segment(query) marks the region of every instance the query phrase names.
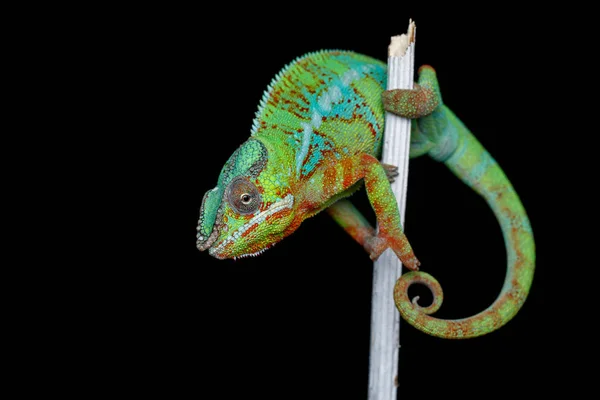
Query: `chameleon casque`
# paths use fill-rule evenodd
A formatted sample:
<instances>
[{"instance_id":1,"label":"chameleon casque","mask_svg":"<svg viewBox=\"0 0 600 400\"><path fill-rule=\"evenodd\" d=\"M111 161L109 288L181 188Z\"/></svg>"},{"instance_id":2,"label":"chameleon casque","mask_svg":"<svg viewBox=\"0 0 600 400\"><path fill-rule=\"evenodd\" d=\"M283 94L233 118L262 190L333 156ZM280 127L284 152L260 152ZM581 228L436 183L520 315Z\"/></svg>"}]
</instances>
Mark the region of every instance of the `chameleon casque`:
<instances>
[{"instance_id":1,"label":"chameleon casque","mask_svg":"<svg viewBox=\"0 0 600 400\"><path fill-rule=\"evenodd\" d=\"M277 74L264 93L248 140L235 151L223 167L216 187L205 194L201 204L197 238L198 249L220 259L258 255L296 230L305 219L325 210L376 260L389 247L410 271L399 278L395 286L394 296L396 305L404 319L419 330L441 338L467 338L487 334L507 323L524 304L533 279L535 252L532 230L528 218L516 192L499 166L451 110L443 104L434 69L428 66L419 68L417 85L412 90L386 90L387 65L380 61L354 52L325 50L307 54L293 61ZM443 320L428 316L439 308L443 296L440 284L430 275L417 270L420 264L401 228L399 211L390 183L394 168L378 161L382 148L385 111L412 119L410 157L426 154L443 163L476 192L485 198L500 224L507 249L507 271L504 284L498 297L487 309L471 317L455 320ZM376 216L378 228L374 229L346 198L364 185ZM422 307L408 298L407 291L412 283L422 283L432 291L434 300L431 306Z\"/></svg>"}]
</instances>

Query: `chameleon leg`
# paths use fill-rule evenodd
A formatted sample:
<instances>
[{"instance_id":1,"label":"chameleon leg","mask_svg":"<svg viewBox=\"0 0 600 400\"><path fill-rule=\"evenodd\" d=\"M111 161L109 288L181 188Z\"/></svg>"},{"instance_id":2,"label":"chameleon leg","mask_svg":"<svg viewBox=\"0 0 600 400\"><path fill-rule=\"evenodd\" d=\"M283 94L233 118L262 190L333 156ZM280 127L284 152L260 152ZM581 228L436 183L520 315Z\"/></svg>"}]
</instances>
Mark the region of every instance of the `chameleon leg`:
<instances>
[{"instance_id":1,"label":"chameleon leg","mask_svg":"<svg viewBox=\"0 0 600 400\"><path fill-rule=\"evenodd\" d=\"M377 159L368 154L358 154L339 163L333 164L325 168L322 172L324 180L328 181L327 186L336 193L347 189L363 178L369 200L375 212L378 224L378 230L376 234L359 238L365 248L370 254L371 259L375 260L389 247L408 269L417 270L420 264L415 255L401 227L400 216L396 200L390 185L385 169ZM359 219L346 217L341 224L351 227L359 227L363 225ZM314 198L310 201L317 204L323 204L325 199ZM345 213L337 211L337 216L343 215Z\"/></svg>"},{"instance_id":2,"label":"chameleon leg","mask_svg":"<svg viewBox=\"0 0 600 400\"><path fill-rule=\"evenodd\" d=\"M405 235L402 231L398 206L384 169L378 160L372 156L364 153L360 158L360 170L363 176L368 197L371 204L375 212L378 223L378 230L377 235L367 239L364 247L369 250L371 258L375 261L389 246L406 267L412 270L417 270L420 263L415 256L411 247Z\"/></svg>"},{"instance_id":3,"label":"chameleon leg","mask_svg":"<svg viewBox=\"0 0 600 400\"><path fill-rule=\"evenodd\" d=\"M332 205L326 209L327 213L357 242L364 247L368 239L376 235L375 230L365 218L359 210L355 208L353 204L348 200L342 199Z\"/></svg>"}]
</instances>

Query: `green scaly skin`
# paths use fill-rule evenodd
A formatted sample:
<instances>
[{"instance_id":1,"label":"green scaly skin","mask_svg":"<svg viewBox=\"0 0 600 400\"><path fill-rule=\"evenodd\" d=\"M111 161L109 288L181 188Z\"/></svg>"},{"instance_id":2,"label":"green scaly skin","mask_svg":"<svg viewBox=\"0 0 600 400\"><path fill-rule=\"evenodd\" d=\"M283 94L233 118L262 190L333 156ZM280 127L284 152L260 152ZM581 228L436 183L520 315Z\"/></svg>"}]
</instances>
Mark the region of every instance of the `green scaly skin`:
<instances>
[{"instance_id":1,"label":"green scaly skin","mask_svg":"<svg viewBox=\"0 0 600 400\"><path fill-rule=\"evenodd\" d=\"M533 278L535 252L532 231L524 209L516 193L498 165L456 116L443 104L434 70L430 67L421 68L416 89L385 91L386 65L370 57L346 51L321 51L300 57L286 67L275 77L262 98L250 138L235 151L223 168L216 187L206 193L201 205L196 247L218 258L231 258L257 255L296 230L303 220L325 209L375 259L389 247L410 271L397 280L394 295L396 304L405 321L426 333L443 338L467 338L486 334L507 323L519 310L527 297ZM445 164L463 181L486 199L499 221L506 243L508 263L505 283L498 298L489 308L474 316L458 320L441 320L428 316L440 307L443 296L440 285L433 277L417 270L420 264L402 230L396 201L388 180L390 170L378 161L381 151L385 110L417 121L412 126L410 156L414 157L426 154ZM379 225L376 232L346 198L364 185ZM435 295L433 305L424 308L408 298L407 288L417 282L427 285Z\"/></svg>"}]
</instances>

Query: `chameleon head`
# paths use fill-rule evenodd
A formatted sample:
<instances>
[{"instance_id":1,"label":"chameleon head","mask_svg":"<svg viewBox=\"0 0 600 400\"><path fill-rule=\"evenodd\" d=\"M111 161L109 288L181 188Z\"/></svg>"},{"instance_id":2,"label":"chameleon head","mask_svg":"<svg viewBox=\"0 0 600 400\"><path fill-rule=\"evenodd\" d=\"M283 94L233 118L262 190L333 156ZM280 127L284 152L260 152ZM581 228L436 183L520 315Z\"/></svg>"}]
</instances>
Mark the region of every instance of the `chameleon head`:
<instances>
[{"instance_id":1,"label":"chameleon head","mask_svg":"<svg viewBox=\"0 0 600 400\"><path fill-rule=\"evenodd\" d=\"M208 250L211 255L220 259L257 255L284 237L286 230L293 220L294 197L285 185L280 184L271 171L268 165L268 153L264 144L257 139L250 139L239 147L232 155L223 168L219 177L217 186L205 194L201 204L196 246L201 251Z\"/></svg>"}]
</instances>

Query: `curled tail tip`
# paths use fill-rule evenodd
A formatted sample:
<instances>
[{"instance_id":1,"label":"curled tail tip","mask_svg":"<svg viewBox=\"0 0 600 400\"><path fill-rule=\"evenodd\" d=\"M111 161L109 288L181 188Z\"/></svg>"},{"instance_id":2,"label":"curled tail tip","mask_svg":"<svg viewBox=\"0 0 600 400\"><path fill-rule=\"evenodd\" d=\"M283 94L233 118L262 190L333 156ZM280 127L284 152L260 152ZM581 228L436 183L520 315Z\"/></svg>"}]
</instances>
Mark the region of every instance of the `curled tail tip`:
<instances>
[{"instance_id":1,"label":"curled tail tip","mask_svg":"<svg viewBox=\"0 0 600 400\"><path fill-rule=\"evenodd\" d=\"M459 319L440 319L430 316L441 307L444 296L443 291L438 281L432 276L424 272L411 272L404 273L397 281L394 288L394 300L397 308L404 320L417 329L430 335L446 339L467 339L486 335L499 329L510 321L518 312L524 303L527 293L514 286L510 291L501 293L491 306L476 315ZM408 288L414 284L421 284L427 287L433 296L432 304L424 307L419 305L418 295L412 299L408 296Z\"/></svg>"}]
</instances>

